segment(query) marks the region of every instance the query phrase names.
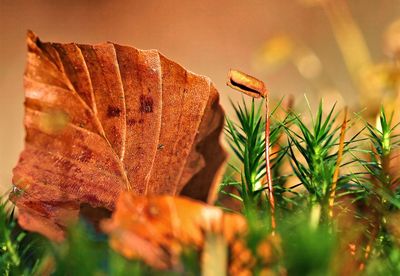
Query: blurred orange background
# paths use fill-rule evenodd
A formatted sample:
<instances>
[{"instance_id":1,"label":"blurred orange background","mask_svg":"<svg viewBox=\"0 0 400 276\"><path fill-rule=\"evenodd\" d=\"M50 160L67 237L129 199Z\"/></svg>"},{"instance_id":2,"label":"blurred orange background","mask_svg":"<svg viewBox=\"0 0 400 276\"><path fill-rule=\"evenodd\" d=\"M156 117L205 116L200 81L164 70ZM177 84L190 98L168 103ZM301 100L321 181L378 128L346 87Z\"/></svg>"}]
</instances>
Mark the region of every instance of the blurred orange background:
<instances>
[{"instance_id":1,"label":"blurred orange background","mask_svg":"<svg viewBox=\"0 0 400 276\"><path fill-rule=\"evenodd\" d=\"M399 23L392 23L400 18L400 0L335 0L329 8L323 3L330 0L254 1L215 0L189 1L167 0L162 1L140 0L135 1L87 0L35 0L0 0L0 192L7 190L11 184L12 169L23 146L23 95L22 78L26 54L25 39L26 29L32 29L45 41L92 43L107 41L130 45L143 49L156 48L168 57L178 62L191 71L208 76L212 79L221 93L223 107L230 112L228 97L240 97L225 86L226 74L229 68L236 68L253 75L265 81L273 97L279 98L290 93L300 99L305 92L314 104L322 96L328 101L337 101L341 104L357 105L361 89L369 90L358 83L360 70L367 71L363 76L365 83L372 83L374 88L385 91L389 88L388 72L393 56L393 48L400 43Z\"/></svg>"}]
</instances>

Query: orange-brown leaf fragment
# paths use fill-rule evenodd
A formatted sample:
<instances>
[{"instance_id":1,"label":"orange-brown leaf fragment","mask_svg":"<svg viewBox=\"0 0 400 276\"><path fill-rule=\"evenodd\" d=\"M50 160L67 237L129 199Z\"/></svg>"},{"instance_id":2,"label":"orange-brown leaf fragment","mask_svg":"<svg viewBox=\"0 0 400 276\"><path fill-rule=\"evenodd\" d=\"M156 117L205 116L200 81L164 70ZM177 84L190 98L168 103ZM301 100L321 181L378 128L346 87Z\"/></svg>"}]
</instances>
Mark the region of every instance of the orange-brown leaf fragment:
<instances>
[{"instance_id":1,"label":"orange-brown leaf fragment","mask_svg":"<svg viewBox=\"0 0 400 276\"><path fill-rule=\"evenodd\" d=\"M220 145L219 140L223 124L223 112L219 103L219 95L209 79L189 72L176 63L168 59L155 50L142 50L110 43L91 45L48 43L41 42L35 34L28 32L28 59L24 77L25 97L25 148L14 171L13 181L15 188L11 197L19 209L19 222L25 229L36 231L58 240L63 238L63 230L66 224L77 219L82 212L82 207L103 208L112 211L120 191L131 190L137 195L154 194L181 194L204 201L213 201L221 167L226 156Z\"/></svg>"},{"instance_id":2,"label":"orange-brown leaf fragment","mask_svg":"<svg viewBox=\"0 0 400 276\"><path fill-rule=\"evenodd\" d=\"M142 259L151 266L162 269L169 268L176 268L179 264L179 257L185 247L201 250L204 246L206 233L214 233L222 236L229 245L239 238L242 238L247 230L246 221L241 215L225 213L219 208L183 197L163 196L138 196L130 192L121 194L112 218L103 222L102 227L104 231L110 235L110 242L112 247L126 257L132 259Z\"/></svg>"}]
</instances>

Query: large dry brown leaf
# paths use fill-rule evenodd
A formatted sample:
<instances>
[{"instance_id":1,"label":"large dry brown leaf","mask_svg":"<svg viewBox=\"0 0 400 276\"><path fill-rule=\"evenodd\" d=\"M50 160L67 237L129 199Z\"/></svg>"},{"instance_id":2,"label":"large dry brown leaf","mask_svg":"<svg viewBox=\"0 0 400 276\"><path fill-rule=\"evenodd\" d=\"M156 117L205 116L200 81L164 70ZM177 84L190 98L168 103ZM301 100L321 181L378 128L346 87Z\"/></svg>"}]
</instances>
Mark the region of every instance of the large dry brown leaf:
<instances>
[{"instance_id":1,"label":"large dry brown leaf","mask_svg":"<svg viewBox=\"0 0 400 276\"><path fill-rule=\"evenodd\" d=\"M11 197L19 209L19 223L26 229L40 232L54 239L62 239L64 226L84 212L99 213L94 208L113 210L115 201L121 191L132 190L136 195L153 194L182 194L204 201L213 201L215 186L219 179L221 166L226 156L219 143L220 134L223 127L223 112L218 102L218 93L208 78L193 74L154 50L142 50L110 43L91 45L42 43L34 33L28 31L28 59L24 77L25 95L25 123L26 133L25 148L14 171L13 183L16 187Z\"/></svg>"}]
</instances>

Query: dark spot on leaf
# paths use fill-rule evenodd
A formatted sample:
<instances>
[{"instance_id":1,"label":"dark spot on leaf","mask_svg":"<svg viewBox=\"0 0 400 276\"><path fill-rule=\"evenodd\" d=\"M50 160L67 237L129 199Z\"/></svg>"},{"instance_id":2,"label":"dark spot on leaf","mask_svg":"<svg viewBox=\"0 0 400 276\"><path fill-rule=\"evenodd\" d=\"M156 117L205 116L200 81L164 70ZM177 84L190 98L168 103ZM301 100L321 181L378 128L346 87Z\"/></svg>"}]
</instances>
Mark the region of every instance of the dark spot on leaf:
<instances>
[{"instance_id":1,"label":"dark spot on leaf","mask_svg":"<svg viewBox=\"0 0 400 276\"><path fill-rule=\"evenodd\" d=\"M136 120L134 119L129 119L128 121L127 119L127 124L130 126L132 126L136 124Z\"/></svg>"},{"instance_id":2,"label":"dark spot on leaf","mask_svg":"<svg viewBox=\"0 0 400 276\"><path fill-rule=\"evenodd\" d=\"M141 118L138 122L140 123L138 124L141 124L145 121L142 119Z\"/></svg>"},{"instance_id":3,"label":"dark spot on leaf","mask_svg":"<svg viewBox=\"0 0 400 276\"><path fill-rule=\"evenodd\" d=\"M107 112L107 116L110 117L119 117L121 113L121 111L118 107L112 106L108 106Z\"/></svg>"},{"instance_id":4,"label":"dark spot on leaf","mask_svg":"<svg viewBox=\"0 0 400 276\"><path fill-rule=\"evenodd\" d=\"M83 146L82 151L79 157L78 158L79 161L83 162L87 162L91 159L93 155L92 151L88 148Z\"/></svg>"},{"instance_id":5,"label":"dark spot on leaf","mask_svg":"<svg viewBox=\"0 0 400 276\"><path fill-rule=\"evenodd\" d=\"M149 113L153 112L153 101L152 97L143 95L141 95L140 98L140 112L145 113Z\"/></svg>"},{"instance_id":6,"label":"dark spot on leaf","mask_svg":"<svg viewBox=\"0 0 400 276\"><path fill-rule=\"evenodd\" d=\"M72 163L69 161L65 159L60 159L58 162L60 167L61 167L63 171L68 172L74 167L73 163Z\"/></svg>"}]
</instances>

